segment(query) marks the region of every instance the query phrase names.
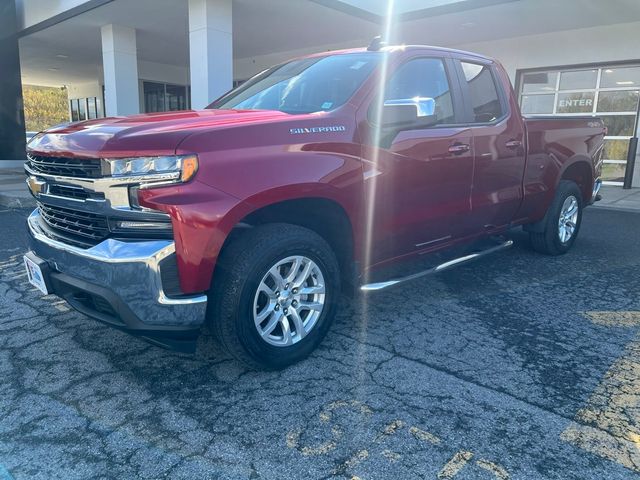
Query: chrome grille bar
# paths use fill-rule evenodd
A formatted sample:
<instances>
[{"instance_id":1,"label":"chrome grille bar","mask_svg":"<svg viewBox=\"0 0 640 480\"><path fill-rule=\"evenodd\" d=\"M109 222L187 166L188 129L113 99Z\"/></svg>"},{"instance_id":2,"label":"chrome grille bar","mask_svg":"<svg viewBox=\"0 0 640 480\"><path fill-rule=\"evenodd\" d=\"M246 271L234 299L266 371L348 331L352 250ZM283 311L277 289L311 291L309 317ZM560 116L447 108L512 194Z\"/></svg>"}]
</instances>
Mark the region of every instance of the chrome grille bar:
<instances>
[{"instance_id":1,"label":"chrome grille bar","mask_svg":"<svg viewBox=\"0 0 640 480\"><path fill-rule=\"evenodd\" d=\"M52 228L62 230L68 233L99 241L107 237L109 233L107 220L98 216L77 211L56 207L39 204L39 210L44 221Z\"/></svg>"},{"instance_id":2,"label":"chrome grille bar","mask_svg":"<svg viewBox=\"0 0 640 480\"><path fill-rule=\"evenodd\" d=\"M51 157L28 154L29 165L37 172L45 174L67 176L78 178L100 178L102 175L102 163L100 159L84 158Z\"/></svg>"}]
</instances>

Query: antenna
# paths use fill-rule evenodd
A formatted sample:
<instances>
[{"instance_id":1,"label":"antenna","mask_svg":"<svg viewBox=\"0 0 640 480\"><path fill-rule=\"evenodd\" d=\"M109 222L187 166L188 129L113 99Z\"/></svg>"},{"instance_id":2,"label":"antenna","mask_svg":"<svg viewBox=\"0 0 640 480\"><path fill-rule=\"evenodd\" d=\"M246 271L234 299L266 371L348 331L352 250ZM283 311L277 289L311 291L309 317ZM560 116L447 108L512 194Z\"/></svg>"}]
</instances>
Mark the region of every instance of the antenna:
<instances>
[{"instance_id":1,"label":"antenna","mask_svg":"<svg viewBox=\"0 0 640 480\"><path fill-rule=\"evenodd\" d=\"M379 50L387 45L385 41L384 43L381 36L376 36L371 42L366 50L371 51L379 51Z\"/></svg>"}]
</instances>

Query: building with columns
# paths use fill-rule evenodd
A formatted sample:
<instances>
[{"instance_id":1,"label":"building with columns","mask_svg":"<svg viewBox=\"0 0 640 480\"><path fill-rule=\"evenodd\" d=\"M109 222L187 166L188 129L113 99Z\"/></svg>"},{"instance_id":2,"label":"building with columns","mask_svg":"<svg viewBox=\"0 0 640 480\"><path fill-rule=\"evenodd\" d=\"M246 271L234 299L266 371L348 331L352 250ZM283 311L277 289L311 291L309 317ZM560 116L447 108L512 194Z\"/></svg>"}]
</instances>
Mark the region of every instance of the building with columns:
<instances>
[{"instance_id":1,"label":"building with columns","mask_svg":"<svg viewBox=\"0 0 640 480\"><path fill-rule=\"evenodd\" d=\"M68 87L69 120L204 107L220 95L269 66L306 53L367 45L372 37L383 32L390 13L391 41L398 43L439 45L470 50L498 58L507 68L525 113L533 115L602 115L610 130L607 138L605 179L619 185L626 169L630 139L639 134L640 58L640 3L636 0L399 0L35 0L0 0L0 166L24 157L24 120L21 108L20 84ZM640 186L640 158L635 167L634 186Z\"/></svg>"}]
</instances>

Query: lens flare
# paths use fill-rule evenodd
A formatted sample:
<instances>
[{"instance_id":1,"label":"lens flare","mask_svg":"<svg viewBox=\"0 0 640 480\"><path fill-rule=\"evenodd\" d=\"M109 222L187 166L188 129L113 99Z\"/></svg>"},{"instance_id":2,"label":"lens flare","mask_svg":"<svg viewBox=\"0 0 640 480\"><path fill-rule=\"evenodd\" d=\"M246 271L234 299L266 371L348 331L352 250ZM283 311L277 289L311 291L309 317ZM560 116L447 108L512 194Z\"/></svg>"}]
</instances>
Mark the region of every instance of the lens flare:
<instances>
[{"instance_id":1,"label":"lens flare","mask_svg":"<svg viewBox=\"0 0 640 480\"><path fill-rule=\"evenodd\" d=\"M367 163L366 168L364 189L365 197L365 230L363 250L363 279L365 283L369 283L369 272L368 268L371 264L373 259L373 252L375 220L375 205L377 182L379 174L378 164L379 160L379 148L381 137L382 109L384 102L384 91L388 70L389 50L383 47L381 50L383 54L379 75L378 91L376 97L375 121L373 126L374 130L370 138L370 158L362 160ZM354 393L357 399L365 399L368 393L362 390L367 381L367 371L366 366L369 354L367 340L370 299L366 293L362 292L361 297L362 301L358 312L353 312L360 317L357 321L358 329L358 344L356 356L355 372L356 387ZM394 14L394 0L388 0L383 40L389 42L393 40ZM362 427L353 433L355 437L364 435L364 429L365 422L361 422Z\"/></svg>"},{"instance_id":2,"label":"lens flare","mask_svg":"<svg viewBox=\"0 0 640 480\"><path fill-rule=\"evenodd\" d=\"M369 170L374 173L366 176L365 185L365 196L366 206L364 248L364 268L368 269L372 262L374 236L375 212L377 181L379 170L378 166L379 162L379 148L382 132L381 128L383 111L384 97L384 89L388 71L389 51L383 48L383 59L381 65L379 78L378 93L375 98L377 103L375 107L375 118L373 134L371 138L372 147L371 151L372 153L371 158L367 160ZM394 38L394 29L395 25L394 8L395 0L388 0L383 40L388 41ZM364 273L364 283L369 283L369 274L367 269Z\"/></svg>"}]
</instances>

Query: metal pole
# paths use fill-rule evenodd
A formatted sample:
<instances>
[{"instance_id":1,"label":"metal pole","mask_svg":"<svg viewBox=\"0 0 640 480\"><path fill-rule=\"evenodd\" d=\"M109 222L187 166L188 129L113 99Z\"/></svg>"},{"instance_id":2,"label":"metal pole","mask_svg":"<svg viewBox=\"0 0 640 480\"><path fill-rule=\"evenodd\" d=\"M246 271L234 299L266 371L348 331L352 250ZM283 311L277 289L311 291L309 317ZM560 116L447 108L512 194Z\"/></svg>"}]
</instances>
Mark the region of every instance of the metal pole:
<instances>
[{"instance_id":1,"label":"metal pole","mask_svg":"<svg viewBox=\"0 0 640 480\"><path fill-rule=\"evenodd\" d=\"M623 189L630 189L632 186L632 181L633 177L638 146L638 137L634 137L630 139L630 143L629 148L626 166L623 187Z\"/></svg>"}]
</instances>

